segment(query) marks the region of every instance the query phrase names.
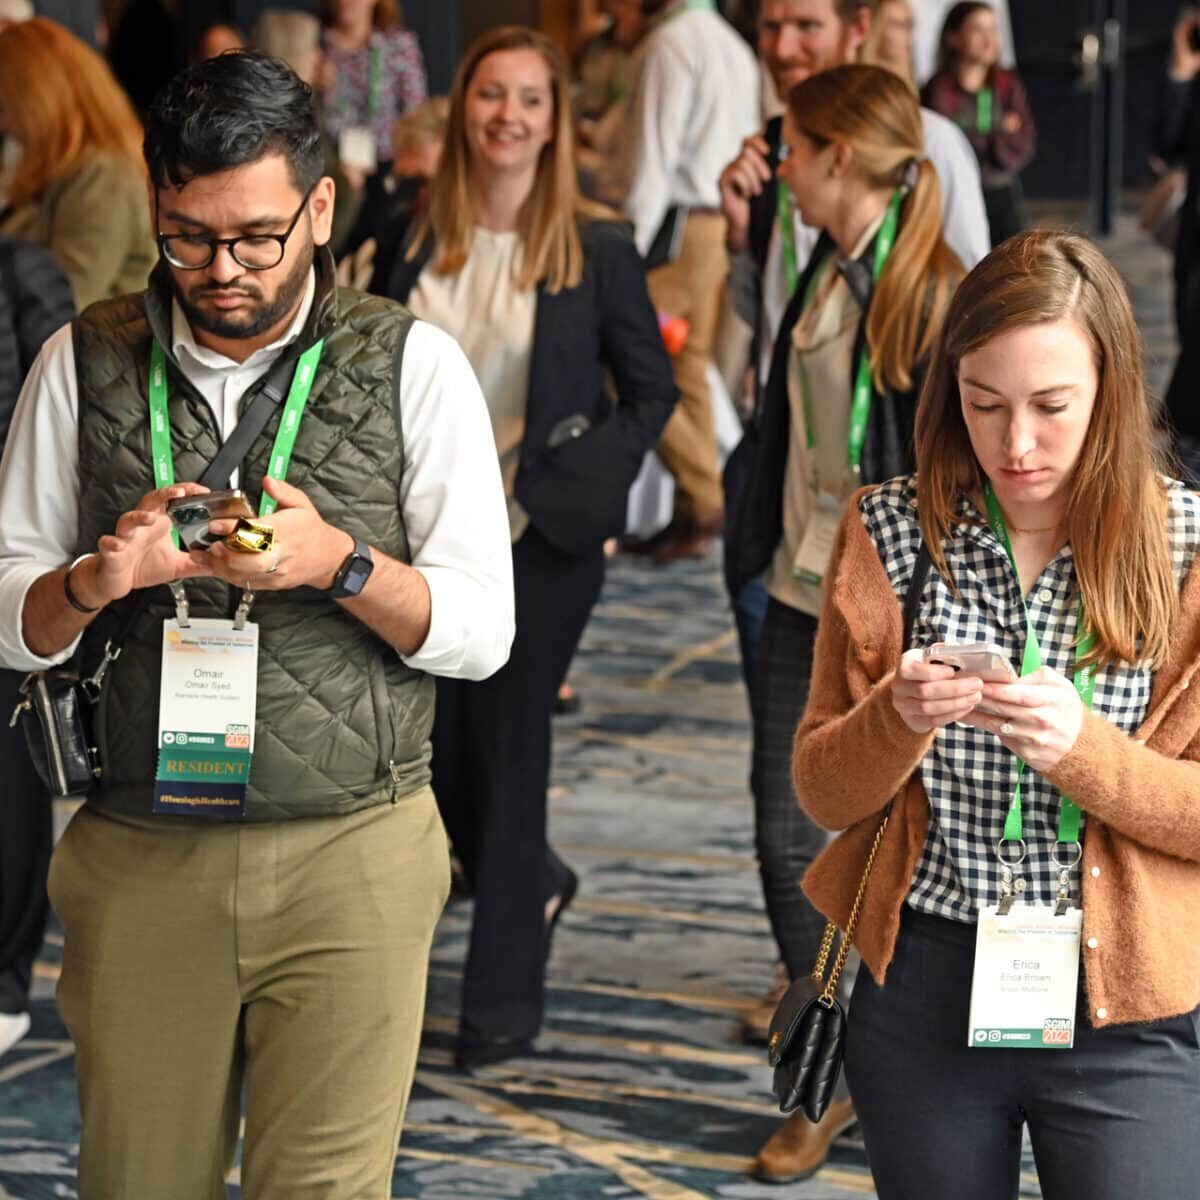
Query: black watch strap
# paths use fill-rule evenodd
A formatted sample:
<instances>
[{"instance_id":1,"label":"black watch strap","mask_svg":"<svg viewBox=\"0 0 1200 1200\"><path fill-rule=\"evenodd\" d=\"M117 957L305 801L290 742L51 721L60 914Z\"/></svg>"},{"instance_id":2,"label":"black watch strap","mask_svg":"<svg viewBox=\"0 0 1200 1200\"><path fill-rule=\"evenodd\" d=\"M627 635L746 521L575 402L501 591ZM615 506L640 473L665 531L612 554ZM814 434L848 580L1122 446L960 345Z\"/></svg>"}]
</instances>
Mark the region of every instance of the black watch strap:
<instances>
[{"instance_id":1,"label":"black watch strap","mask_svg":"<svg viewBox=\"0 0 1200 1200\"><path fill-rule=\"evenodd\" d=\"M331 597L335 599L343 599L359 595L363 589L373 570L374 565L369 544L355 536L353 550L343 562L334 579L330 592Z\"/></svg>"}]
</instances>

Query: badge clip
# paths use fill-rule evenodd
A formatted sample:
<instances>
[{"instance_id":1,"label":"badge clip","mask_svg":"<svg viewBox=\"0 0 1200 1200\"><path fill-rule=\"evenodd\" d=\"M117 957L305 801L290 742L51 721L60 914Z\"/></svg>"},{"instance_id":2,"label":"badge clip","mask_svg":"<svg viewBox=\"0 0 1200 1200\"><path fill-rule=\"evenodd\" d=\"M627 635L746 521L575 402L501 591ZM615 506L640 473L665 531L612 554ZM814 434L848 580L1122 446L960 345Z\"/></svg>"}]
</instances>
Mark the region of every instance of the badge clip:
<instances>
[{"instance_id":1,"label":"badge clip","mask_svg":"<svg viewBox=\"0 0 1200 1200\"><path fill-rule=\"evenodd\" d=\"M175 580L169 585L175 604L177 622L180 629L190 628L190 608L185 588L181 581Z\"/></svg>"},{"instance_id":2,"label":"badge clip","mask_svg":"<svg viewBox=\"0 0 1200 1200\"><path fill-rule=\"evenodd\" d=\"M233 627L236 631L244 629L249 615L250 610L254 603L255 595L252 589L247 586L244 590L235 613Z\"/></svg>"}]
</instances>

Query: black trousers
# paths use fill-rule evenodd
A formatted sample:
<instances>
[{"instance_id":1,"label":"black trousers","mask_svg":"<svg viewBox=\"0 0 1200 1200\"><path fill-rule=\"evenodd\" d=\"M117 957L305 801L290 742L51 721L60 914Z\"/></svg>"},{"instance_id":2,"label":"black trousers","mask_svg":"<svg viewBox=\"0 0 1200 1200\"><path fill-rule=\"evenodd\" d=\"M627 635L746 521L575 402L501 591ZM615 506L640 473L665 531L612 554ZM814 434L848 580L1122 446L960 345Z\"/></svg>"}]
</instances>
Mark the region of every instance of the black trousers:
<instances>
[{"instance_id":1,"label":"black trousers","mask_svg":"<svg viewBox=\"0 0 1200 1200\"><path fill-rule=\"evenodd\" d=\"M20 729L9 729L9 717L19 697L17 689L24 673L0 670L0 762L3 776L0 785L0 1013L11 1014L26 1010L34 961L42 943L49 909L46 893L46 880L52 844L52 809L50 799L34 770Z\"/></svg>"},{"instance_id":2,"label":"black trousers","mask_svg":"<svg viewBox=\"0 0 1200 1200\"><path fill-rule=\"evenodd\" d=\"M849 1017L845 1066L880 1200L1015 1200L1018 1194L1023 1125L1028 1124L1044 1200L1194 1200L1200 1190L1200 1026L1196 1012L1146 1025L1092 1029L1081 1004L1074 1049L1067 1051L969 1049L966 1045L975 927L906 911L885 987L880 990L865 969L859 971Z\"/></svg>"},{"instance_id":3,"label":"black trousers","mask_svg":"<svg viewBox=\"0 0 1200 1200\"><path fill-rule=\"evenodd\" d=\"M770 598L768 602L751 685L753 736L751 787L754 799L756 848L768 917L789 977L795 979L811 971L826 923L799 888L804 874L826 843L827 837L800 808L793 785L791 768L794 734L807 702L817 624L817 619Z\"/></svg>"},{"instance_id":4,"label":"black trousers","mask_svg":"<svg viewBox=\"0 0 1200 1200\"><path fill-rule=\"evenodd\" d=\"M433 745L433 784L439 808L474 895L474 914L463 982L460 1035L464 1040L534 1037L541 1028L544 1006L546 901L561 890L567 869L547 847L546 822L553 703L602 586L605 560L601 548L578 558L558 551L530 527L513 548L517 630L508 664L483 682L438 679Z\"/></svg>"}]
</instances>

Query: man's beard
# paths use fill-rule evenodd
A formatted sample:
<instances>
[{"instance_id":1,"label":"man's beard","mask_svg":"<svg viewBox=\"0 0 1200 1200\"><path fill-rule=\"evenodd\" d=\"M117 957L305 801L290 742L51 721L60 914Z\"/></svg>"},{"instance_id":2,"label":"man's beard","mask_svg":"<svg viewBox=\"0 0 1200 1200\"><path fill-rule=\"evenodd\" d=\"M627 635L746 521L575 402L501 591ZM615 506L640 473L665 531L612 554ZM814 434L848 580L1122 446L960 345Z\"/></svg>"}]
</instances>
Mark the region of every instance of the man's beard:
<instances>
[{"instance_id":1,"label":"man's beard","mask_svg":"<svg viewBox=\"0 0 1200 1200\"><path fill-rule=\"evenodd\" d=\"M185 292L178 279L173 276L172 282L176 297L191 326L218 337L233 340L254 338L271 329L292 312L305 288L315 256L311 240L291 271L280 284L272 300L264 300L262 291L253 281L253 272L248 272L233 285L223 286L210 281ZM226 313L201 307L198 302L202 298L223 295L242 295L257 303L247 311Z\"/></svg>"}]
</instances>

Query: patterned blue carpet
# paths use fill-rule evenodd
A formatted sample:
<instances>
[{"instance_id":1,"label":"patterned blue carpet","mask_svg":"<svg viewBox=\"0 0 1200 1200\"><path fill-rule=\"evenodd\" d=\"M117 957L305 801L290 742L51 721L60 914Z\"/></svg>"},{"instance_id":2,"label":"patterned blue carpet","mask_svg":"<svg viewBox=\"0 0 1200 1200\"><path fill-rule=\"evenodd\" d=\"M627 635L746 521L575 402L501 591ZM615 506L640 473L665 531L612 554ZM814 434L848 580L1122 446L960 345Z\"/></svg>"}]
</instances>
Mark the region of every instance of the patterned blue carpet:
<instances>
[{"instance_id":1,"label":"patterned blue carpet","mask_svg":"<svg viewBox=\"0 0 1200 1200\"><path fill-rule=\"evenodd\" d=\"M661 570L620 559L614 566L572 677L584 697L584 711L558 724L550 824L554 843L583 879L554 943L547 1029L536 1056L464 1078L449 1067L460 968L470 908L462 903L448 909L435 943L424 1045L394 1179L393 1196L426 1200L766 1200L834 1200L875 1194L862 1149L853 1132L837 1142L830 1164L812 1181L783 1188L758 1184L745 1173L756 1150L776 1125L763 1053L737 1042L738 1018L770 981L774 959L752 853L752 822L747 790L749 732L733 634L715 561ZM39 968L32 1035L0 1061L0 1195L19 1200L72 1198L78 1128L71 1049L50 998L61 939L52 934ZM1126 236L1113 251L1135 287L1160 381L1170 357L1165 257ZM1027 1160L1022 1195L1040 1194Z\"/></svg>"}]
</instances>

